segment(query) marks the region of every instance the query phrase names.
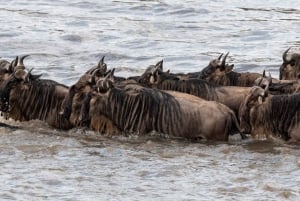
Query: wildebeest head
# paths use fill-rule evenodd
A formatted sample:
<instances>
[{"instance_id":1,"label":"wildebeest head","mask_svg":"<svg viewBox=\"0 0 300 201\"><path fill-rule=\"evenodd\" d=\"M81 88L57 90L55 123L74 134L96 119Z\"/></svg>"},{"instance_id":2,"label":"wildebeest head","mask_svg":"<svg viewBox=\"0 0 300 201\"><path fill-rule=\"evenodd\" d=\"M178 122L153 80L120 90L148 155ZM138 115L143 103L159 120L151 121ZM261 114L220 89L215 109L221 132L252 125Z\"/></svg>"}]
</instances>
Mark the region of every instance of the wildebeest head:
<instances>
[{"instance_id":1,"label":"wildebeest head","mask_svg":"<svg viewBox=\"0 0 300 201\"><path fill-rule=\"evenodd\" d=\"M95 75L95 76L100 77L104 77L107 71L107 65L108 64L104 63L104 60L105 56L103 56L99 61L97 65L88 70L85 74L93 74L91 73L96 72Z\"/></svg>"},{"instance_id":2,"label":"wildebeest head","mask_svg":"<svg viewBox=\"0 0 300 201\"><path fill-rule=\"evenodd\" d=\"M112 71L103 78L99 79L96 84L95 88L98 93L107 93L114 85L114 80L113 76L114 68L113 71Z\"/></svg>"},{"instance_id":3,"label":"wildebeest head","mask_svg":"<svg viewBox=\"0 0 300 201\"><path fill-rule=\"evenodd\" d=\"M106 96L107 92L113 87L114 77L113 78L114 69L108 73L104 78L100 78L93 87L90 91L89 93L85 93L84 96L82 95L80 100L79 99L77 99L73 100L72 112L70 116L70 121L73 125L80 126L87 126L89 125L90 117L89 118L90 104L91 94L97 94L97 96ZM99 104L94 107L103 107L101 106L103 105ZM99 122L95 124L97 125L102 123L100 122ZM79 102L79 100L80 104L76 103L76 101ZM107 119L103 117L103 119L101 120ZM76 98L76 93L74 97Z\"/></svg>"},{"instance_id":4,"label":"wildebeest head","mask_svg":"<svg viewBox=\"0 0 300 201\"><path fill-rule=\"evenodd\" d=\"M144 85L149 86L157 84L161 81L170 74L168 73L170 72L163 72L163 59L154 65L150 65L145 71L139 78L138 81L139 83ZM176 79L178 79L177 77Z\"/></svg>"},{"instance_id":5,"label":"wildebeest head","mask_svg":"<svg viewBox=\"0 0 300 201\"><path fill-rule=\"evenodd\" d=\"M0 91L0 105L1 111L6 112L8 111L9 104L9 100L10 92L13 88L17 86L21 88L22 89L27 89L28 87L28 85L27 85L29 82L39 78L40 76L41 75L36 76L31 74L32 68L31 70L27 72L25 69L20 68L18 69L17 69L10 75L8 79L7 79L1 84Z\"/></svg>"},{"instance_id":6,"label":"wildebeest head","mask_svg":"<svg viewBox=\"0 0 300 201\"><path fill-rule=\"evenodd\" d=\"M259 86L263 88L264 89L267 87L269 87L269 91L272 95L276 95L288 93L295 93L298 87L298 82L295 80L281 80L273 79L270 73L269 74L268 78L266 75L265 77L265 72L264 70L263 76L259 78L256 79L254 83L254 86Z\"/></svg>"},{"instance_id":7,"label":"wildebeest head","mask_svg":"<svg viewBox=\"0 0 300 201\"><path fill-rule=\"evenodd\" d=\"M295 80L300 78L300 54L298 53L288 54L288 52L290 49L289 47L283 54L282 56L283 62L281 66L280 67L280 80Z\"/></svg>"},{"instance_id":8,"label":"wildebeest head","mask_svg":"<svg viewBox=\"0 0 300 201\"><path fill-rule=\"evenodd\" d=\"M244 134L250 134L251 132L251 127L250 116L251 108L263 103L268 95L268 86L264 89L260 87L256 86L252 87L252 88L247 96L241 104L240 107L239 112L239 116L241 132Z\"/></svg>"},{"instance_id":9,"label":"wildebeest head","mask_svg":"<svg viewBox=\"0 0 300 201\"><path fill-rule=\"evenodd\" d=\"M12 73L18 69L25 69L24 63L23 62L25 58L29 56L30 55L25 55L20 57L18 56L13 60L10 62L7 61L3 59L0 60L0 83L1 83L9 77Z\"/></svg>"},{"instance_id":10,"label":"wildebeest head","mask_svg":"<svg viewBox=\"0 0 300 201\"><path fill-rule=\"evenodd\" d=\"M108 75L113 77L114 69L112 70L107 72L107 68L105 63L104 62L104 57L102 57L97 66L92 68L79 78L79 79L74 85L69 88L69 92L67 96L65 98L62 105L62 111L59 113L62 115L66 118L70 120L70 121L73 125L77 125L80 111L80 109L82 105L87 94L90 93L93 87L99 79L103 78L104 76Z\"/></svg>"},{"instance_id":11,"label":"wildebeest head","mask_svg":"<svg viewBox=\"0 0 300 201\"><path fill-rule=\"evenodd\" d=\"M75 120L72 122L74 126L75 125L75 121L77 118L79 114L78 109L80 112L80 108L85 96L90 92L92 88L96 83L96 75L100 69L96 68L92 68L80 77L78 81L73 85L69 88L69 91L67 95L63 101L62 108L60 114L64 116L65 118Z\"/></svg>"},{"instance_id":12,"label":"wildebeest head","mask_svg":"<svg viewBox=\"0 0 300 201\"><path fill-rule=\"evenodd\" d=\"M228 65L230 64L226 64L226 59L229 53L227 53L224 57L222 53L218 58L211 61L210 61L209 65L202 70L199 76L200 79L204 79L210 82L218 83L224 79L226 75L227 74L231 72L234 66L234 64ZM224 58L222 60L222 57Z\"/></svg>"},{"instance_id":13,"label":"wildebeest head","mask_svg":"<svg viewBox=\"0 0 300 201\"><path fill-rule=\"evenodd\" d=\"M267 87L271 86L273 84L272 81L272 77L270 73L269 74L268 78L265 74L265 71L263 71L262 77L258 78L254 81L254 86L258 86L264 89Z\"/></svg>"}]
</instances>

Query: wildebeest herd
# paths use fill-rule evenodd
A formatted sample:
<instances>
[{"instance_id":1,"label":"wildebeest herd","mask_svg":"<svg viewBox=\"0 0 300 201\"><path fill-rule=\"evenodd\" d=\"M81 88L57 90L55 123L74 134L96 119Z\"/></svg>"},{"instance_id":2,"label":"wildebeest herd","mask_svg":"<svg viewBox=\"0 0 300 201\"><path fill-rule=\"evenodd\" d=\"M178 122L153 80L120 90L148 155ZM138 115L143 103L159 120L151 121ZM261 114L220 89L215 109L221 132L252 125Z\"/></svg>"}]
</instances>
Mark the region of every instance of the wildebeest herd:
<instances>
[{"instance_id":1,"label":"wildebeest herd","mask_svg":"<svg viewBox=\"0 0 300 201\"><path fill-rule=\"evenodd\" d=\"M300 95L299 91L300 65L300 53L289 53L290 49L283 52L283 62L279 69L279 80L264 73L234 72L234 65L227 62L228 53L210 61L208 65L198 72L182 73L175 73L163 70L163 61L149 66L142 75L127 78L114 76L115 69L108 69L103 57L96 65L83 74L75 84L70 87L52 80L42 79L40 75L34 75L24 64L24 59L29 55L17 56L12 62L0 58L0 109L4 117L20 121L27 121L35 119L47 122L51 126L58 129L70 129L76 127L87 127L99 133L109 135L128 134L145 135L153 131L171 136L189 139L200 139L226 141L230 135L240 134L242 138L247 137L259 138L264 137L274 137L282 139L290 143L300 143ZM11 127L3 123L0 126Z\"/></svg>"}]
</instances>

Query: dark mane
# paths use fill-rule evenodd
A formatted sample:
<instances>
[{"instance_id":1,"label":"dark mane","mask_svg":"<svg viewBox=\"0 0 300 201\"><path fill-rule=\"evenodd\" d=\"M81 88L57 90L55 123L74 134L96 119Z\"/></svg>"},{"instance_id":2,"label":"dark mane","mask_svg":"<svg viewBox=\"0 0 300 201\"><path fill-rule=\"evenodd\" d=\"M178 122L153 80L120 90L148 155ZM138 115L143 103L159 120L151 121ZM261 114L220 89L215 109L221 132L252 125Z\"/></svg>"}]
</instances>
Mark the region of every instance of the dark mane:
<instances>
[{"instance_id":1,"label":"dark mane","mask_svg":"<svg viewBox=\"0 0 300 201\"><path fill-rule=\"evenodd\" d=\"M10 103L11 107L10 116L13 116L15 120L26 121L34 119L44 120L52 126L58 128L67 129L71 127L68 120L59 114L62 102L66 94L62 93L55 92L56 87L62 87L67 89L67 87L54 81L50 80L37 80L27 85L28 89L24 90L19 88L19 86L11 90L10 94Z\"/></svg>"},{"instance_id":2,"label":"dark mane","mask_svg":"<svg viewBox=\"0 0 300 201\"><path fill-rule=\"evenodd\" d=\"M135 132L144 134L154 130L163 133L176 133L179 129L180 125L177 123L181 121L181 109L179 103L170 95L159 90L140 87L128 87L123 90L113 87L109 93L107 101L105 101L105 106L101 106L101 104L96 104L100 111L115 123L119 128L123 128L126 133L130 133Z\"/></svg>"},{"instance_id":3,"label":"dark mane","mask_svg":"<svg viewBox=\"0 0 300 201\"><path fill-rule=\"evenodd\" d=\"M300 94L295 94L293 95L283 95L273 96L271 100L271 118L276 120L270 123L272 123L271 130L272 128L274 133L279 133L283 135L282 137L286 140L289 138L288 133L288 128L294 124L300 122ZM294 121L299 121L297 122Z\"/></svg>"},{"instance_id":4,"label":"dark mane","mask_svg":"<svg viewBox=\"0 0 300 201\"><path fill-rule=\"evenodd\" d=\"M207 81L199 79L179 80L172 80L168 79L170 80L165 80L157 84L157 88L163 90L171 90L186 93L200 97L207 100L216 100L216 96L215 87L213 84L207 82Z\"/></svg>"},{"instance_id":5,"label":"dark mane","mask_svg":"<svg viewBox=\"0 0 300 201\"><path fill-rule=\"evenodd\" d=\"M239 81L240 73L238 73L236 72L232 71L228 73L227 72L226 76L229 81L230 82L226 85L233 86L239 86L239 82L238 84Z\"/></svg>"}]
</instances>

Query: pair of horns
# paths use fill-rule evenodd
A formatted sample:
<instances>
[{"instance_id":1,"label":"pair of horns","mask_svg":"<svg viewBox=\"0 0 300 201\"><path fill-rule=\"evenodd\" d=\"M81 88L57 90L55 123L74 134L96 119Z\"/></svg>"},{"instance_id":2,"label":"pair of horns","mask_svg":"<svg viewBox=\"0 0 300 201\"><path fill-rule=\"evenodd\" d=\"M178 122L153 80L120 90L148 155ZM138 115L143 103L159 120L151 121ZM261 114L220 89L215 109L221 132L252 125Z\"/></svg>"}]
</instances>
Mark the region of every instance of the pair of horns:
<instances>
[{"instance_id":1,"label":"pair of horns","mask_svg":"<svg viewBox=\"0 0 300 201\"><path fill-rule=\"evenodd\" d=\"M21 57L18 57L18 55L14 61L13 60L13 65L14 67L19 66L24 66L24 59L29 56L31 55L25 55Z\"/></svg>"},{"instance_id":2,"label":"pair of horns","mask_svg":"<svg viewBox=\"0 0 300 201\"><path fill-rule=\"evenodd\" d=\"M24 69L24 59L29 56L31 55L25 55L21 57L17 56L16 57L14 60L12 60L7 69L8 71L13 72L16 70L16 67L23 67Z\"/></svg>"},{"instance_id":3,"label":"pair of horns","mask_svg":"<svg viewBox=\"0 0 300 201\"><path fill-rule=\"evenodd\" d=\"M222 58L222 56L223 58L223 60L222 59L221 65L223 67L225 67L227 57L229 54L229 52L227 52L224 57L223 56L223 54L223 52L218 58L218 60L221 60Z\"/></svg>"}]
</instances>

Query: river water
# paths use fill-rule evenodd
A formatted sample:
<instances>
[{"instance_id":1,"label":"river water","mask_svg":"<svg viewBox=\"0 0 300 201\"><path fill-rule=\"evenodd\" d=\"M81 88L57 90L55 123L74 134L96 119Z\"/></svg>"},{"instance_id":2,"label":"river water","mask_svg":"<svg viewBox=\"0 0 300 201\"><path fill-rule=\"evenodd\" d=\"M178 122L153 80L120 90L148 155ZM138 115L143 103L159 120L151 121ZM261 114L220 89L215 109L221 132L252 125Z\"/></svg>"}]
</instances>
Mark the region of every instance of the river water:
<instances>
[{"instance_id":1,"label":"river water","mask_svg":"<svg viewBox=\"0 0 300 201\"><path fill-rule=\"evenodd\" d=\"M229 62L235 63L235 71L268 72L277 77L283 51L290 47L295 51L300 48L300 1L296 0L285 1L273 0L257 1L197 0L156 0L102 1L90 0L82 1L18 0L6 1L0 0L0 57L10 60L18 55L31 54L24 63L29 68L34 68L33 72L42 73L44 78L50 78L70 86L103 56L109 68L116 68L116 75L129 76L141 74L146 67L164 59L164 68L176 72L191 72L200 70L221 53L230 52ZM24 129L14 131L0 128L0 200L200 200L300 200L300 154L298 146L289 146L277 140L249 140L241 142L221 143L193 142L155 136L143 137L121 137L107 138L90 131L75 129L68 131L58 131L39 121L19 122L1 120L4 122L22 127Z\"/></svg>"}]
</instances>

